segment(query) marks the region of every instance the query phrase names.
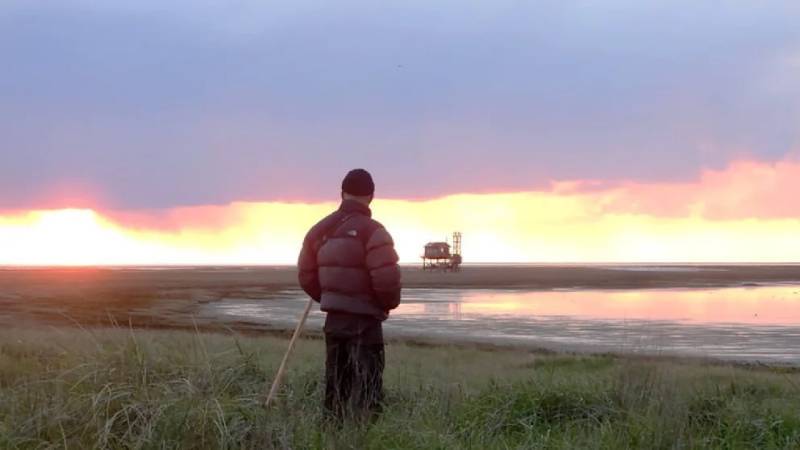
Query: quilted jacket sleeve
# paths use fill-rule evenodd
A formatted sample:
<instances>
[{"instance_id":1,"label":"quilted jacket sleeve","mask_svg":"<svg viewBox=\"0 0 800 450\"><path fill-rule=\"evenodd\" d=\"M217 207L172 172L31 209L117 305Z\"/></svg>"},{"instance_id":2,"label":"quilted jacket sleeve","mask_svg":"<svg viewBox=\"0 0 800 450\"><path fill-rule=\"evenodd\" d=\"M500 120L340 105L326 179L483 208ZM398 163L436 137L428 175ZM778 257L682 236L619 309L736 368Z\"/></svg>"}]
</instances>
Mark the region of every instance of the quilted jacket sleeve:
<instances>
[{"instance_id":1,"label":"quilted jacket sleeve","mask_svg":"<svg viewBox=\"0 0 800 450\"><path fill-rule=\"evenodd\" d=\"M366 266L371 278L373 291L381 307L386 311L394 309L399 305L401 297L401 274L398 264L399 259L394 247L394 243L392 237L383 227L379 227L373 232L366 245Z\"/></svg>"},{"instance_id":2,"label":"quilted jacket sleeve","mask_svg":"<svg viewBox=\"0 0 800 450\"><path fill-rule=\"evenodd\" d=\"M298 280L301 287L311 298L318 302L321 300L321 287L319 279L319 275L317 257L317 240L313 228L305 238L298 260Z\"/></svg>"}]
</instances>

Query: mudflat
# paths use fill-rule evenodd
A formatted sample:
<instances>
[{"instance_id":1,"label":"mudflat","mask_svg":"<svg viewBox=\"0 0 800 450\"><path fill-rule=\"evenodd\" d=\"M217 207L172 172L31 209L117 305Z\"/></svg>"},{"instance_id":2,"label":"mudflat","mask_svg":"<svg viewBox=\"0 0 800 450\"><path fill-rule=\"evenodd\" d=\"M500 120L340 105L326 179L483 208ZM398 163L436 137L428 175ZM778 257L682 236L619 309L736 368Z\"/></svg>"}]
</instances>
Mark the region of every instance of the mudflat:
<instances>
[{"instance_id":1,"label":"mudflat","mask_svg":"<svg viewBox=\"0 0 800 450\"><path fill-rule=\"evenodd\" d=\"M788 282L800 282L800 265L603 265L548 265L486 265L464 266L460 272L423 271L417 266L403 266L403 286L414 288L503 288L536 289L575 288L598 289L631 289L685 287L722 287L753 283L766 284ZM296 287L296 268L288 266L225 266L221 267L138 267L124 268L102 267L54 268L0 268L0 290L48 286L63 289L68 285L74 288L122 289L183 288L213 289L217 288L260 287L283 288Z\"/></svg>"},{"instance_id":2,"label":"mudflat","mask_svg":"<svg viewBox=\"0 0 800 450\"><path fill-rule=\"evenodd\" d=\"M266 300L284 298L288 292L297 288L295 267L181 267L119 268L98 267L94 268L0 268L0 324L34 323L96 325L113 324L160 328L185 328L189 327L218 328L237 327L237 323L221 323L206 319L198 323L197 311L202 305L230 298ZM415 266L403 266L404 288L510 289L523 290L582 289L651 289L720 287L800 283L800 265L589 265L585 266L571 265L497 266L466 266L458 273L426 272Z\"/></svg>"}]
</instances>

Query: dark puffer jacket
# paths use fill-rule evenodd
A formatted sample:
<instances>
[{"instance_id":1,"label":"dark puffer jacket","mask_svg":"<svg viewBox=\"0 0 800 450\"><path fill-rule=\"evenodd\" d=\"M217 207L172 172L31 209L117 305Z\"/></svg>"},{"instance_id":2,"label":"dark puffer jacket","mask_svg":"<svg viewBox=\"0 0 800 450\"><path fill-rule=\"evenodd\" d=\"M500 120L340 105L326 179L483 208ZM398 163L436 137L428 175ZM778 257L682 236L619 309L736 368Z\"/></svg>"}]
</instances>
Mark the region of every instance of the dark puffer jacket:
<instances>
[{"instance_id":1,"label":"dark puffer jacket","mask_svg":"<svg viewBox=\"0 0 800 450\"><path fill-rule=\"evenodd\" d=\"M321 310L327 312L339 312L371 316L384 321L390 311L399 305L401 293L401 274L398 265L398 258L392 238L382 225L371 218L371 212L368 207L354 200L344 200L337 211L322 220L309 231L304 241L298 264L300 285L306 293L321 304Z\"/></svg>"}]
</instances>

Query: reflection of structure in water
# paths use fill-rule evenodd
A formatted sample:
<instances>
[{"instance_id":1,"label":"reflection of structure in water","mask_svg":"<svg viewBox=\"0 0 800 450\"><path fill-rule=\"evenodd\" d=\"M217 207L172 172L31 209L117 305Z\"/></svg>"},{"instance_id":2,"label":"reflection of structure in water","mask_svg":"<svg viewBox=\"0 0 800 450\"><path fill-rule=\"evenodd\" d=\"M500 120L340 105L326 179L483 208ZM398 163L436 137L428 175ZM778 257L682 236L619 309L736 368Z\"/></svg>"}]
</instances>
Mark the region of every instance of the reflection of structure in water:
<instances>
[{"instance_id":1,"label":"reflection of structure in water","mask_svg":"<svg viewBox=\"0 0 800 450\"><path fill-rule=\"evenodd\" d=\"M461 302L432 302L428 303L424 303L423 310L426 314L437 316L445 316L457 320L461 320Z\"/></svg>"},{"instance_id":2,"label":"reflection of structure in water","mask_svg":"<svg viewBox=\"0 0 800 450\"><path fill-rule=\"evenodd\" d=\"M461 247L461 242L462 236L460 232L453 232L453 243L452 247L448 242L431 242L425 245L423 258L423 270L459 271L462 262Z\"/></svg>"}]
</instances>

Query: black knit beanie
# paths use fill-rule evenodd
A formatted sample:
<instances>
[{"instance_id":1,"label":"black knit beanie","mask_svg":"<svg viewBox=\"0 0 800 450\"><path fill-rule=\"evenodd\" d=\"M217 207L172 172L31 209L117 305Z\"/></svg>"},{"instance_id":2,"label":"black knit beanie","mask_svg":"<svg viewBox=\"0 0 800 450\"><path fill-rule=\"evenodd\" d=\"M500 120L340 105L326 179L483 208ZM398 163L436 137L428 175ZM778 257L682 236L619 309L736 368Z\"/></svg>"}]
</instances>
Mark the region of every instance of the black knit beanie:
<instances>
[{"instance_id":1,"label":"black knit beanie","mask_svg":"<svg viewBox=\"0 0 800 450\"><path fill-rule=\"evenodd\" d=\"M375 186L370 173L363 169L353 169L345 177L342 183L342 191L351 195L358 196L370 196L374 194Z\"/></svg>"}]
</instances>

